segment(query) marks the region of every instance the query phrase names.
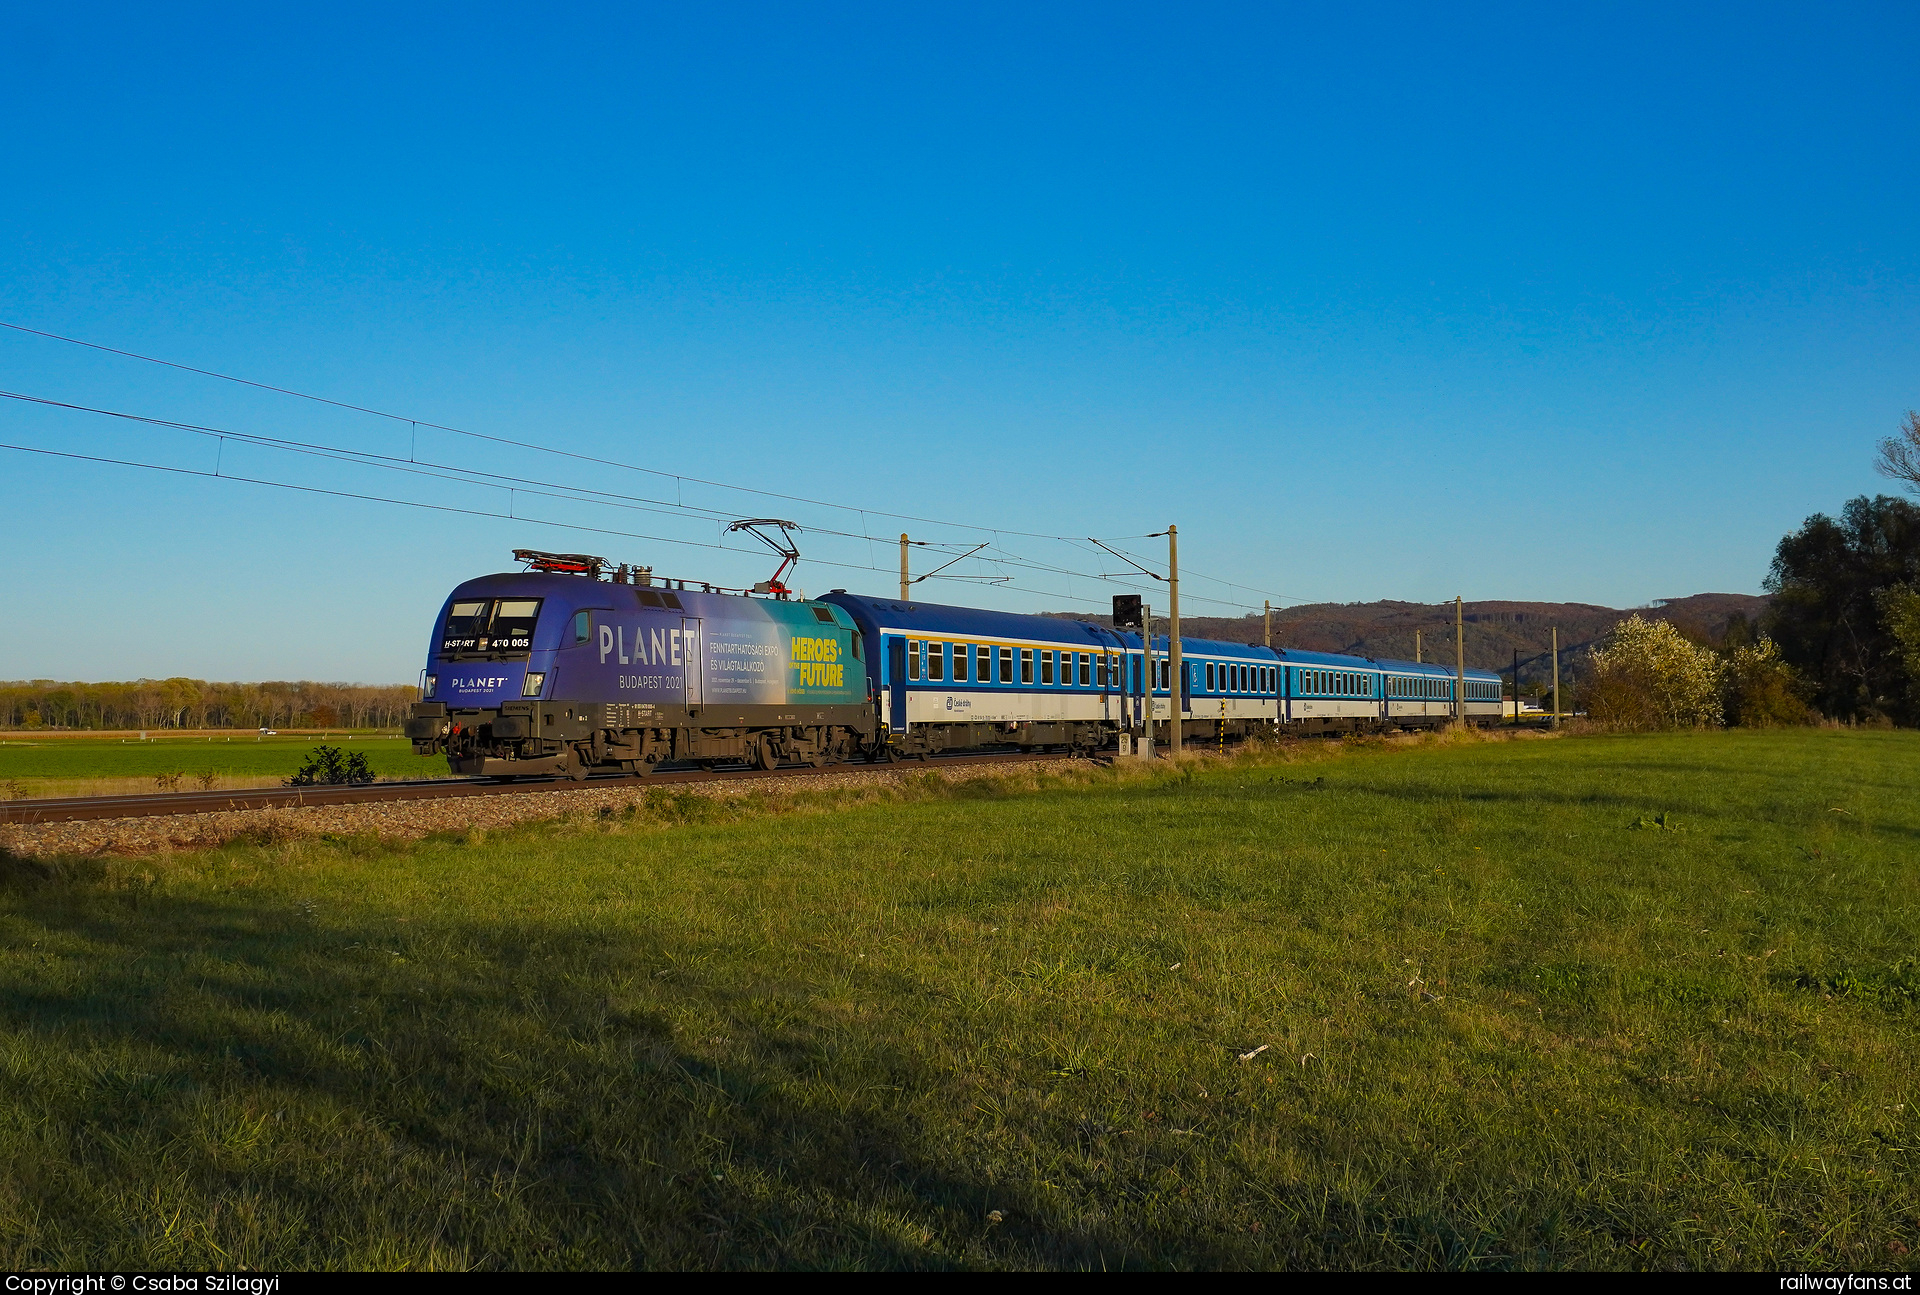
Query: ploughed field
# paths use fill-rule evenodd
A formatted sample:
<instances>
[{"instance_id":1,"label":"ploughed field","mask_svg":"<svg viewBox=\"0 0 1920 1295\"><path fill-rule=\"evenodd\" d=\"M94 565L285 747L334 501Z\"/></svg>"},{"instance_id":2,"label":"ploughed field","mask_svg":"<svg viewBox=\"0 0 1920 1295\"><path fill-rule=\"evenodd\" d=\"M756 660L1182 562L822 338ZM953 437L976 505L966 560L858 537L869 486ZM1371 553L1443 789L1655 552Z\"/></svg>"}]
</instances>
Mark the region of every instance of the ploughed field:
<instances>
[{"instance_id":1,"label":"ploughed field","mask_svg":"<svg viewBox=\"0 0 1920 1295\"><path fill-rule=\"evenodd\" d=\"M1089 769L725 800L654 787L624 813L409 845L309 840L144 859L6 864L0 924L0 1266L88 1270L346 1267L1026 1267L1907 1268L1920 1241L1915 1159L1920 980L1912 960L1920 879L1920 736L1823 731L1303 746L1175 770Z\"/></svg>"},{"instance_id":2,"label":"ploughed field","mask_svg":"<svg viewBox=\"0 0 1920 1295\"><path fill-rule=\"evenodd\" d=\"M37 736L18 734L0 739L0 799L10 798L131 794L161 790L225 789L277 785L292 777L315 746L323 744L366 755L370 769L380 778L413 778L445 776L449 773L445 757L417 757L404 737L381 732L265 736L243 731L217 735L126 737Z\"/></svg>"}]
</instances>

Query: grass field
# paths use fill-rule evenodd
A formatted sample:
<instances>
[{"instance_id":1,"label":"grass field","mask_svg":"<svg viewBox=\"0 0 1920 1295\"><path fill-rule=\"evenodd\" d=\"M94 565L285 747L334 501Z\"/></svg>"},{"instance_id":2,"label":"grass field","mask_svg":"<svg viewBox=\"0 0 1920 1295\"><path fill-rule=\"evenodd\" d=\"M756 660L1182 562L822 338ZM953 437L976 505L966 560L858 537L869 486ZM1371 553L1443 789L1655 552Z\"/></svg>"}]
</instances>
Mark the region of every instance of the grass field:
<instances>
[{"instance_id":1,"label":"grass field","mask_svg":"<svg viewBox=\"0 0 1920 1295\"><path fill-rule=\"evenodd\" d=\"M149 740L61 736L41 738L12 737L0 740L0 798L63 796L153 791L161 775L177 776L179 789L276 785L293 775L312 748L322 743L365 754L374 773L382 778L413 778L447 775L446 758L414 756L409 742L391 733L262 736L243 732L229 736L157 737Z\"/></svg>"},{"instance_id":2,"label":"grass field","mask_svg":"<svg viewBox=\"0 0 1920 1295\"><path fill-rule=\"evenodd\" d=\"M1158 774L1086 771L1018 785L990 780L725 803L655 788L633 812L470 840L289 842L44 870L15 860L0 912L0 1267L57 1269L387 1267L893 1267L1878 1268L1911 1266L1920 1235L1915 1177L1920 735L1813 731L1303 750Z\"/></svg>"}]
</instances>

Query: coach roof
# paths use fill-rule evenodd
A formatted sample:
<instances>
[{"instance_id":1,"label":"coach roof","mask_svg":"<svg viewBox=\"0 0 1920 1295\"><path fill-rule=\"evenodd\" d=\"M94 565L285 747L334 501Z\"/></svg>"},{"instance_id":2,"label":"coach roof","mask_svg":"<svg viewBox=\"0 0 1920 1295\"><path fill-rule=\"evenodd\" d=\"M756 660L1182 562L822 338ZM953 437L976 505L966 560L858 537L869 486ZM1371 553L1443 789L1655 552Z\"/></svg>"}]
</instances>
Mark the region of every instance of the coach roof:
<instances>
[{"instance_id":1,"label":"coach roof","mask_svg":"<svg viewBox=\"0 0 1920 1295\"><path fill-rule=\"evenodd\" d=\"M1042 641L1082 647L1111 648L1120 644L1113 632L1091 623L1058 617L1012 613L910 601L875 598L835 591L821 600L837 604L876 629L944 637Z\"/></svg>"}]
</instances>

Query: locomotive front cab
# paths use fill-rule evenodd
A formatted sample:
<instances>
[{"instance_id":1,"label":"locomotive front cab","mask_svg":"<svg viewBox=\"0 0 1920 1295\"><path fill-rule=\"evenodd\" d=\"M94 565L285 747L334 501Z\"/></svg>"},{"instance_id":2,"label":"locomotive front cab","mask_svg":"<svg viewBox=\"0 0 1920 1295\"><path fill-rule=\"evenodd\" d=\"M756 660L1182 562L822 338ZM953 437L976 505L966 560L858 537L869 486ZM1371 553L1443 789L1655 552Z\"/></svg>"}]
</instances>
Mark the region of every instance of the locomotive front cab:
<instances>
[{"instance_id":1,"label":"locomotive front cab","mask_svg":"<svg viewBox=\"0 0 1920 1295\"><path fill-rule=\"evenodd\" d=\"M417 754L447 754L457 770L461 757L513 750L536 739L535 710L551 675L551 640L561 637L548 622L569 614L542 590L528 588L525 576L501 576L472 581L455 590L442 611L421 683L421 699L413 706L405 730Z\"/></svg>"}]
</instances>

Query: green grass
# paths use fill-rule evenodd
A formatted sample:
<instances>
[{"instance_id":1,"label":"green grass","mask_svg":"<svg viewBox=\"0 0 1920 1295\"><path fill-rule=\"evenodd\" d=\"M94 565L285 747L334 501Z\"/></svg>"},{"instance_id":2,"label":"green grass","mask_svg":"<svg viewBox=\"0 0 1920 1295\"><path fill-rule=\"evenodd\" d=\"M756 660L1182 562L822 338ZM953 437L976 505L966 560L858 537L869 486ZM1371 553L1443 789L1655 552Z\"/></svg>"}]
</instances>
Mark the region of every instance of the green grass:
<instances>
[{"instance_id":1,"label":"green grass","mask_svg":"<svg viewBox=\"0 0 1920 1295\"><path fill-rule=\"evenodd\" d=\"M0 1267L82 1270L262 1267L967 1267L1878 1268L1908 1266L1920 1238L1915 1161L1920 736L1798 731L1306 752L1158 776L1083 773L1024 788L990 781L728 804L656 788L636 812L472 840L289 842L159 859L13 867L0 918Z\"/></svg>"},{"instance_id":2,"label":"green grass","mask_svg":"<svg viewBox=\"0 0 1920 1295\"><path fill-rule=\"evenodd\" d=\"M160 774L177 773L191 776L209 771L222 776L245 778L290 778L313 747L322 743L365 754L376 776L396 778L442 776L448 772L445 757L416 757L409 743L390 734L364 733L347 740L344 734L329 737L238 734L231 737L157 738L150 741L60 737L36 739L15 737L0 742L0 784L19 782L32 792L41 781L67 782L94 779L152 779Z\"/></svg>"}]
</instances>

